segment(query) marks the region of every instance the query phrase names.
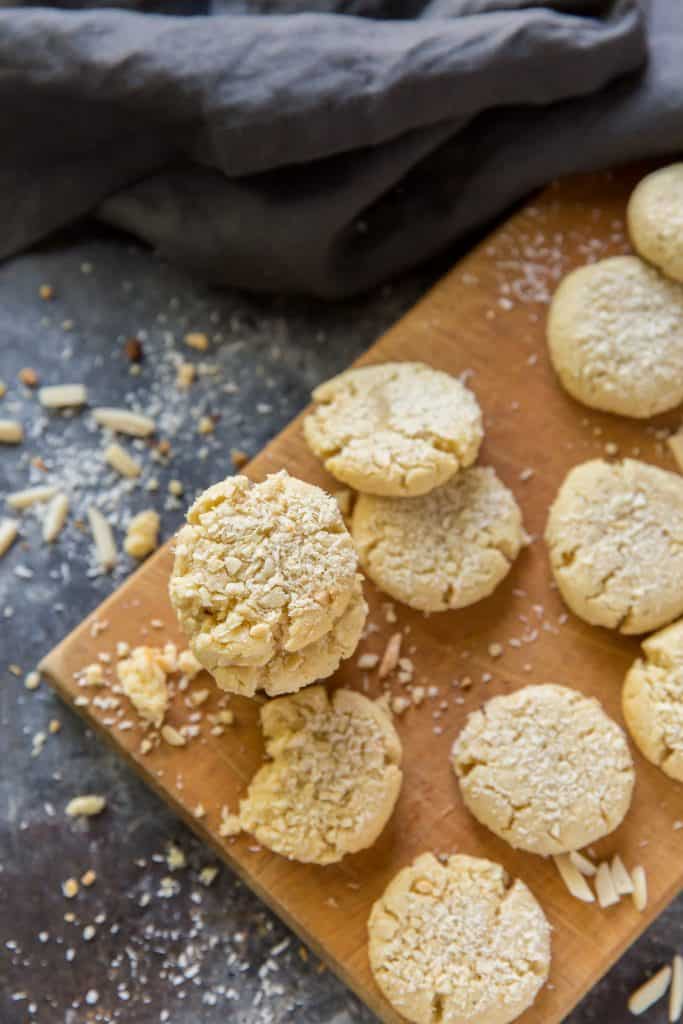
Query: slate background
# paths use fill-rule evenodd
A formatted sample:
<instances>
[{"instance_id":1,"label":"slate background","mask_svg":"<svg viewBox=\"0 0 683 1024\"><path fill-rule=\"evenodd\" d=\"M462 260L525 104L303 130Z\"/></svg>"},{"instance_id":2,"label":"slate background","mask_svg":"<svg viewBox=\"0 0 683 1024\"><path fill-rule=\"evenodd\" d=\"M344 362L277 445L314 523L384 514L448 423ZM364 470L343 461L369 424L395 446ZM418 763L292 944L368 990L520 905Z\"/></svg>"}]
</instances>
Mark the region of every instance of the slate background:
<instances>
[{"instance_id":1,"label":"slate background","mask_svg":"<svg viewBox=\"0 0 683 1024\"><path fill-rule=\"evenodd\" d=\"M210 889L199 885L197 871L214 858L44 686L30 694L6 666L15 662L25 673L130 571L125 558L114 577L90 576L90 540L71 524L53 549L41 545L38 518L27 514L22 521L22 539L0 563L0 1020L5 1024L103 1022L197 1024L232 1021L242 1024L369 1024L374 1018L312 956L305 962L288 930L224 867ZM305 404L311 386L346 365L415 301L458 254L360 299L335 305L209 291L122 237L82 230L0 267L0 377L9 385L0 416L19 415L33 434L21 448L0 450L0 494L27 485L30 456L42 456L54 476L80 477L75 512L103 493L122 520L141 507L170 505L164 488L171 477L183 480L188 495L230 470L230 446L254 453ZM98 462L102 441L85 416L46 418L37 413L37 401L16 384L22 366L34 366L44 382L85 381L93 403L118 405L137 400L179 426L169 466L150 466L162 485L153 499L140 488L124 494ZM627 1022L626 995L651 971L683 948L683 899L679 898L570 1017L571 1024ZM219 375L202 378L185 397L172 386L174 352L220 365ZM79 792L103 792L109 799L108 811L87 823L68 822L62 810L69 798ZM189 867L173 874L178 890L168 899L159 894L160 879L169 873L162 854L169 839L185 850ZM97 871L97 883L70 902L62 897L60 882L89 868ZM142 337L146 355L140 377L131 377L121 344L131 333ZM211 352L200 357L181 346L188 329L205 330L212 338ZM198 443L192 420L205 411L220 415L215 434ZM41 756L31 757L33 734L58 718L62 731L49 736ZM164 539L180 522L184 500L162 511ZM49 304L37 298L40 283L52 283L57 295ZM648 1022L667 1020L663 1004L649 1013ZM221 390L229 380L240 388L234 395ZM17 578L16 567L34 572L31 579ZM95 936L86 942L83 927L94 924Z\"/></svg>"}]
</instances>

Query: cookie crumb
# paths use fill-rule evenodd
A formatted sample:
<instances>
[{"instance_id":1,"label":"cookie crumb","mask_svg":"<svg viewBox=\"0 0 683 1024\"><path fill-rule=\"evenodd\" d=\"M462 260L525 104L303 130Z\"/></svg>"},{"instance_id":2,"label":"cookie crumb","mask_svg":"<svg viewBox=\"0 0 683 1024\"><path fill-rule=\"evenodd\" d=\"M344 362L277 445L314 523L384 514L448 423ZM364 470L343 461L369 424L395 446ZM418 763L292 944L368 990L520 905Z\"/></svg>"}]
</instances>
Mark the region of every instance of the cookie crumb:
<instances>
[{"instance_id":1,"label":"cookie crumb","mask_svg":"<svg viewBox=\"0 0 683 1024\"><path fill-rule=\"evenodd\" d=\"M184 340L187 346L198 351L206 351L209 347L209 343L207 335L202 332L190 332L185 335Z\"/></svg>"},{"instance_id":2,"label":"cookie crumb","mask_svg":"<svg viewBox=\"0 0 683 1024\"><path fill-rule=\"evenodd\" d=\"M88 817L100 814L105 808L107 804L107 800L104 796L93 794L88 794L72 798L67 805L65 810L67 815L71 817L87 816Z\"/></svg>"},{"instance_id":3,"label":"cookie crumb","mask_svg":"<svg viewBox=\"0 0 683 1024\"><path fill-rule=\"evenodd\" d=\"M65 898L70 899L74 898L79 893L79 882L74 878L67 878L62 884L62 892Z\"/></svg>"},{"instance_id":4,"label":"cookie crumb","mask_svg":"<svg viewBox=\"0 0 683 1024\"><path fill-rule=\"evenodd\" d=\"M186 745L187 741L185 736L171 725L167 724L161 727L161 735L164 741L171 746L178 747L182 747Z\"/></svg>"},{"instance_id":5,"label":"cookie crumb","mask_svg":"<svg viewBox=\"0 0 683 1024\"><path fill-rule=\"evenodd\" d=\"M24 681L24 685L27 690L32 691L38 688L41 681L39 671L33 670L26 675Z\"/></svg>"}]
</instances>

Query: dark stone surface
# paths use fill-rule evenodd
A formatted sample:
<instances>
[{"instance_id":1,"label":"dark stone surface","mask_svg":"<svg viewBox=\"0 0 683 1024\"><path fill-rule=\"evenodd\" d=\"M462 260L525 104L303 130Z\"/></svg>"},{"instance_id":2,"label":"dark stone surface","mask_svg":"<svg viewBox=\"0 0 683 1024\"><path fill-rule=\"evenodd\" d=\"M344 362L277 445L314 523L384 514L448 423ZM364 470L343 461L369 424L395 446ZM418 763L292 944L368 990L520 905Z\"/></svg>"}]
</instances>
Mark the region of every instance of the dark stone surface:
<instances>
[{"instance_id":1,"label":"dark stone surface","mask_svg":"<svg viewBox=\"0 0 683 1024\"><path fill-rule=\"evenodd\" d=\"M242 1024L347 1024L375 1019L312 956L304 960L297 939L223 866L211 888L200 885L197 871L215 859L43 685L33 693L22 687L23 674L131 571L125 557L113 576L94 575L88 536L72 522L95 500L117 524L117 536L131 513L152 505L163 511L164 538L178 526L185 503L168 499L167 481L180 478L188 495L230 471L229 450L233 445L254 454L305 402L311 386L345 365L413 303L444 267L433 266L365 298L336 306L212 292L161 264L152 254L116 237L80 233L0 267L0 377L9 385L0 416L18 416L27 427L27 439L20 448L0 450L0 494L48 479L67 485L74 509L66 531L50 549L41 543L38 514L21 516L21 539L0 563L0 935L0 1020L2 1024L107 1022L191 1024L236 1021ZM101 463L101 438L86 412L72 417L40 414L37 400L17 384L17 371L34 366L44 383L84 381L92 404L131 405L152 409L174 449L169 465L156 464L146 443L140 446L145 469L141 487L122 487ZM667 911L570 1018L571 1024L627 1021L626 995L645 975L683 947L681 900ZM109 807L99 818L74 824L64 817L65 802L82 791L106 793ZM217 364L218 373L201 377L186 396L175 389L173 359L178 353L192 362ZM175 885L166 893L160 879L171 874L163 857L169 840L183 848L189 866L172 873ZM133 333L142 339L145 353L140 376L131 376L121 343ZM63 879L95 869L98 881L69 902L60 892ZM201 356L181 344L187 329L205 330L212 339L211 351ZM219 415L215 434L200 439L193 421L204 412ZM55 286L54 301L41 302L37 290L44 281ZM32 757L33 736L48 733L43 752ZM160 489L150 496L144 486L155 475ZM31 466L32 457L43 458L47 471ZM663 1005L647 1019L666 1020ZM51 719L62 723L57 734L47 732ZM9 664L20 666L22 679L11 674Z\"/></svg>"}]
</instances>

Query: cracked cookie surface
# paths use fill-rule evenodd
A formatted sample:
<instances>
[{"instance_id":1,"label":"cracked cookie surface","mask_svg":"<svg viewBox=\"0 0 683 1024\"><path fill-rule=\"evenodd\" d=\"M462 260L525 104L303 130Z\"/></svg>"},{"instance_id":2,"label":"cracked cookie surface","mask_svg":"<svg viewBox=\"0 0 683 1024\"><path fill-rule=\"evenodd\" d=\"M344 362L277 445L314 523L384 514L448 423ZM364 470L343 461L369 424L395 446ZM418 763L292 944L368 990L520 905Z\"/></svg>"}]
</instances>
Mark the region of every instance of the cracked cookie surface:
<instances>
[{"instance_id":1,"label":"cracked cookie surface","mask_svg":"<svg viewBox=\"0 0 683 1024\"><path fill-rule=\"evenodd\" d=\"M414 1024L509 1024L532 1004L549 973L551 950L549 923L531 891L519 880L511 881L500 864L464 855L451 855L444 864L427 852L397 874L372 909L368 923L370 964L377 984L396 1010Z\"/></svg>"},{"instance_id":2,"label":"cracked cookie surface","mask_svg":"<svg viewBox=\"0 0 683 1024\"><path fill-rule=\"evenodd\" d=\"M516 848L544 855L578 850L613 831L621 823L630 805L635 775L624 731L605 713L598 701L563 686L547 684L526 687L514 693L489 700L481 709L471 714L452 748L452 762L465 804L478 821Z\"/></svg>"},{"instance_id":3,"label":"cracked cookie surface","mask_svg":"<svg viewBox=\"0 0 683 1024\"><path fill-rule=\"evenodd\" d=\"M252 696L260 689L270 696L295 692L318 680L326 678L336 671L341 661L351 656L358 646L367 616L367 605L363 597L362 580L359 575L351 598L341 616L321 638L296 651L290 652L282 651L275 654L266 665L260 667L246 666L224 666L213 669L214 677L219 686L226 691L246 696Z\"/></svg>"},{"instance_id":4,"label":"cracked cookie surface","mask_svg":"<svg viewBox=\"0 0 683 1024\"><path fill-rule=\"evenodd\" d=\"M513 494L499 479L492 468L472 467L462 471L444 485L423 496L408 500L360 495L354 507L351 530L364 572L388 595L416 609L429 612L461 608L487 597L508 573L524 542L521 513Z\"/></svg>"},{"instance_id":5,"label":"cracked cookie surface","mask_svg":"<svg viewBox=\"0 0 683 1024\"><path fill-rule=\"evenodd\" d=\"M683 288L635 256L615 256L577 269L564 278L555 292L548 315L547 336L551 361L565 389L576 399L589 407L637 418L646 418L673 408L683 401Z\"/></svg>"},{"instance_id":6,"label":"cracked cookie surface","mask_svg":"<svg viewBox=\"0 0 683 1024\"><path fill-rule=\"evenodd\" d=\"M475 461L483 436L481 411L473 393L455 377L418 362L392 363L350 369L320 385L312 394L318 407L304 419L303 429L307 443L333 476L362 493L404 497L424 494L448 480L459 470Z\"/></svg>"},{"instance_id":7,"label":"cracked cookie surface","mask_svg":"<svg viewBox=\"0 0 683 1024\"><path fill-rule=\"evenodd\" d=\"M642 644L643 657L636 660L626 675L622 695L623 714L630 733L643 755L671 778L683 783L683 619L647 638Z\"/></svg>"},{"instance_id":8,"label":"cracked cookie surface","mask_svg":"<svg viewBox=\"0 0 683 1024\"><path fill-rule=\"evenodd\" d=\"M369 847L376 840L391 815L401 787L401 743L388 715L378 704L355 692L339 688L330 696L322 686L315 686L289 697L280 697L261 707L261 722L270 761L256 773L240 806L240 825L263 845L288 858L306 863L327 864L339 861L343 856Z\"/></svg>"},{"instance_id":9,"label":"cracked cookie surface","mask_svg":"<svg viewBox=\"0 0 683 1024\"><path fill-rule=\"evenodd\" d=\"M589 623L617 629L626 634L638 634L664 626L683 612L683 477L637 460L625 459L616 463L594 460L576 466L566 477L550 510L545 534L552 570L562 596L573 612Z\"/></svg>"},{"instance_id":10,"label":"cracked cookie surface","mask_svg":"<svg viewBox=\"0 0 683 1024\"><path fill-rule=\"evenodd\" d=\"M340 620L357 586L357 555L335 500L319 488L292 477L283 470L254 485L245 476L232 477L209 488L194 502L176 539L174 564L169 586L170 598L195 656L211 672L226 666L261 667L278 654L297 652L320 640Z\"/></svg>"},{"instance_id":11,"label":"cracked cookie surface","mask_svg":"<svg viewBox=\"0 0 683 1024\"><path fill-rule=\"evenodd\" d=\"M632 193L627 207L627 220L630 237L634 247L641 256L661 269L664 274L677 281L683 282L683 163L676 163L660 169L643 178Z\"/></svg>"}]
</instances>

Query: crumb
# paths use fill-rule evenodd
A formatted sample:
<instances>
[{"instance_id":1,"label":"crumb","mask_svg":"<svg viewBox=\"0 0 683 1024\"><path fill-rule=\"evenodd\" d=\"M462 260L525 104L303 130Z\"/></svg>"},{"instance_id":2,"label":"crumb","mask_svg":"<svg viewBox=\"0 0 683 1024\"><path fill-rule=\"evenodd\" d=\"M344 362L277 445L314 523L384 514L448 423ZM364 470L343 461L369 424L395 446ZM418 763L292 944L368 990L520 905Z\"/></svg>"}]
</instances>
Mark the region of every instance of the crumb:
<instances>
[{"instance_id":1,"label":"crumb","mask_svg":"<svg viewBox=\"0 0 683 1024\"><path fill-rule=\"evenodd\" d=\"M207 350L209 346L208 336L202 332L190 332L186 334L184 339L187 346L194 349L202 352Z\"/></svg>"},{"instance_id":2,"label":"crumb","mask_svg":"<svg viewBox=\"0 0 683 1024\"><path fill-rule=\"evenodd\" d=\"M32 388L36 387L40 381L37 373L32 367L25 367L20 370L18 376L20 381L26 386Z\"/></svg>"},{"instance_id":3,"label":"crumb","mask_svg":"<svg viewBox=\"0 0 683 1024\"><path fill-rule=\"evenodd\" d=\"M230 457L233 465L236 469L240 469L246 465L249 460L249 457L247 453L240 449L235 448L231 448L230 453Z\"/></svg>"},{"instance_id":4,"label":"crumb","mask_svg":"<svg viewBox=\"0 0 683 1024\"><path fill-rule=\"evenodd\" d=\"M135 363L140 363L144 357L144 352L142 342L135 336L127 338L123 347L124 353L130 362Z\"/></svg>"},{"instance_id":5,"label":"crumb","mask_svg":"<svg viewBox=\"0 0 683 1024\"><path fill-rule=\"evenodd\" d=\"M202 885L208 887L214 882L219 872L219 868L216 866L206 866L199 872L199 879Z\"/></svg>"},{"instance_id":6,"label":"crumb","mask_svg":"<svg viewBox=\"0 0 683 1024\"><path fill-rule=\"evenodd\" d=\"M74 898L79 891L79 882L74 878L67 878L62 884L62 892L65 898L70 899Z\"/></svg>"}]
</instances>

